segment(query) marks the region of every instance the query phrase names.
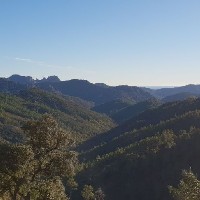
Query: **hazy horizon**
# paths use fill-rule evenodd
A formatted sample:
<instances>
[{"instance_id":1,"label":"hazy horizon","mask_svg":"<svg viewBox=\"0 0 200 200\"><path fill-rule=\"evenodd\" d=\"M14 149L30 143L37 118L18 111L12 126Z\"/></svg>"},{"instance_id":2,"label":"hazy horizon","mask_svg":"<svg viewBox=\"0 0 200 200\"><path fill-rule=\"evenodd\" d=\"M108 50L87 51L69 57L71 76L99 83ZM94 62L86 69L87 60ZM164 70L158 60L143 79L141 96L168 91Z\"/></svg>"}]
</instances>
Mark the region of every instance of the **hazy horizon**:
<instances>
[{"instance_id":1,"label":"hazy horizon","mask_svg":"<svg viewBox=\"0 0 200 200\"><path fill-rule=\"evenodd\" d=\"M59 76L62 80L77 79L84 79L94 83L102 82L111 85L134 85L141 86L145 85L162 86L178 86L190 84L199 84L200 64L199 54L200 52L200 15L199 10L200 6L200 2L195 0L190 1L184 0L170 1L162 2L157 0L153 1L149 1L145 0L141 1L129 0L93 1L89 0L83 1L60 1L48 0L41 1L37 0L28 2L24 0L17 1L4 1L0 2L0 22L1 26L0 39L1 44L0 55L0 62L1 76L9 76L12 74L20 74L27 75L39 78L45 77L53 74Z\"/></svg>"}]
</instances>

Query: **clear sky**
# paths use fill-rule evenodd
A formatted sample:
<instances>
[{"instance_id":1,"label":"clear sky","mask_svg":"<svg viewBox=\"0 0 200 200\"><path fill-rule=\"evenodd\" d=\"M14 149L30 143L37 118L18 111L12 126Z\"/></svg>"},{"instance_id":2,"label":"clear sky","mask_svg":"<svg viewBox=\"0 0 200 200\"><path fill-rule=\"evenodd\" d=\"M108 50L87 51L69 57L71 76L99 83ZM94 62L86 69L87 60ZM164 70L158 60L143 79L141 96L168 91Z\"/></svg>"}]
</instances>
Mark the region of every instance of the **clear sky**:
<instances>
[{"instance_id":1,"label":"clear sky","mask_svg":"<svg viewBox=\"0 0 200 200\"><path fill-rule=\"evenodd\" d=\"M75 78L86 79L92 82L104 82L111 85L125 84L142 86L171 85L183 85L191 83L200 84L200 0L14 0L0 0L0 76L9 76L13 74L29 75L39 78L45 77L51 75L57 75L63 80Z\"/></svg>"}]
</instances>

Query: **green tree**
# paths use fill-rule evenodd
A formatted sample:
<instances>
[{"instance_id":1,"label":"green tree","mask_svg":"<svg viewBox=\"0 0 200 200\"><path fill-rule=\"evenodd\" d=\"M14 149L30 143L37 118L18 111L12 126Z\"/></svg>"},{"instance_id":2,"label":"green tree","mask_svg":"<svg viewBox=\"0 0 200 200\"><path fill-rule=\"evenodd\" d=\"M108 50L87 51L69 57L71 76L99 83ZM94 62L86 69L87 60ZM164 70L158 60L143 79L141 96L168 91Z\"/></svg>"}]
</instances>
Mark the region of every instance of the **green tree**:
<instances>
[{"instance_id":1,"label":"green tree","mask_svg":"<svg viewBox=\"0 0 200 200\"><path fill-rule=\"evenodd\" d=\"M83 188L82 192L81 193L82 196L84 200L95 200L94 190L92 186L90 185L85 185Z\"/></svg>"},{"instance_id":2,"label":"green tree","mask_svg":"<svg viewBox=\"0 0 200 200\"><path fill-rule=\"evenodd\" d=\"M0 158L1 162L0 169L0 196L8 195L11 200L23 199L26 200L35 199L39 200L58 199L63 200L68 199L65 193L65 190L62 182L63 178L70 180L73 178L75 171L74 167L77 162L76 153L69 150L73 143L69 134L60 129L58 123L51 117L46 114L43 118L37 121L30 121L26 123L23 129L27 137L25 144L16 144L0 143Z\"/></svg>"},{"instance_id":3,"label":"green tree","mask_svg":"<svg viewBox=\"0 0 200 200\"><path fill-rule=\"evenodd\" d=\"M184 170L182 173L182 179L181 179L179 184L177 188L170 186L169 185L169 189L170 193L175 200L199 200L200 198L200 182L190 169L189 171Z\"/></svg>"}]
</instances>

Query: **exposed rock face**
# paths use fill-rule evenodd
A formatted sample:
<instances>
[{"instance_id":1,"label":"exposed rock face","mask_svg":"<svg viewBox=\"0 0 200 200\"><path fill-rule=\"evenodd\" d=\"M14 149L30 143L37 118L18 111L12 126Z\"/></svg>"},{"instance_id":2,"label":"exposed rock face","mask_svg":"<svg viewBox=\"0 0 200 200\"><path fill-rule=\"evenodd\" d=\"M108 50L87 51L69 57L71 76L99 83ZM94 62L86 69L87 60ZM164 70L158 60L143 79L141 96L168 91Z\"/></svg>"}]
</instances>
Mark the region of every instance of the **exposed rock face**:
<instances>
[{"instance_id":1,"label":"exposed rock face","mask_svg":"<svg viewBox=\"0 0 200 200\"><path fill-rule=\"evenodd\" d=\"M61 80L56 76L49 76L48 78L44 78L40 80L37 80L37 82L58 82Z\"/></svg>"}]
</instances>

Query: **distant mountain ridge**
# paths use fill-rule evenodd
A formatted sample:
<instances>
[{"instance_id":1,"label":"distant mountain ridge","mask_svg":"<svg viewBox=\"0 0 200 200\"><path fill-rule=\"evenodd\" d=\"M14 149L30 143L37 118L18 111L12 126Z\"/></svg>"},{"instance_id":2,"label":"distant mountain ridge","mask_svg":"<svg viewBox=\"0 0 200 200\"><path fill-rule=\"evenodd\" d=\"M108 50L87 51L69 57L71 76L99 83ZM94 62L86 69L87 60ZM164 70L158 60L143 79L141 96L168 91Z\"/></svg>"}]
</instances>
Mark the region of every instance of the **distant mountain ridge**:
<instances>
[{"instance_id":1,"label":"distant mountain ridge","mask_svg":"<svg viewBox=\"0 0 200 200\"><path fill-rule=\"evenodd\" d=\"M73 80L62 81L56 76L49 76L48 78L44 78L40 80L34 79L30 76L23 76L14 74L8 78L1 78L0 85L0 91L6 91L12 93L20 90L20 87L25 90L25 87L36 87L40 88L44 90L56 92L64 95L77 97L87 101L93 102L96 105L98 105L117 100L128 101L133 103L137 103L141 101L145 101L150 99L153 97L163 100L164 102L171 101L182 100L187 98L191 96L200 96L200 85L196 85L192 84L184 86L171 88L153 89L141 87L124 85L116 86L110 86L103 83L97 83L93 84L86 80L72 79Z\"/></svg>"},{"instance_id":2,"label":"distant mountain ridge","mask_svg":"<svg viewBox=\"0 0 200 200\"><path fill-rule=\"evenodd\" d=\"M178 93L173 95L167 96L162 99L163 102L171 102L175 101L184 100L190 98L196 98L200 97L200 94L195 94L188 92L181 92L183 93Z\"/></svg>"},{"instance_id":3,"label":"distant mountain ridge","mask_svg":"<svg viewBox=\"0 0 200 200\"><path fill-rule=\"evenodd\" d=\"M151 90L151 92L150 93L156 97L162 98L173 95L180 93L185 93L200 94L200 85L189 84L189 85L179 87L169 88L164 88L156 90Z\"/></svg>"},{"instance_id":4,"label":"distant mountain ridge","mask_svg":"<svg viewBox=\"0 0 200 200\"><path fill-rule=\"evenodd\" d=\"M63 94L78 97L88 101L93 101L96 105L100 104L114 100L118 99L135 102L143 101L152 98L152 95L140 88L135 86L130 86L102 87L85 80L81 80L73 79L73 80L50 83L44 82L46 83L41 83L37 84L37 87L49 91L58 91Z\"/></svg>"},{"instance_id":5,"label":"distant mountain ridge","mask_svg":"<svg viewBox=\"0 0 200 200\"><path fill-rule=\"evenodd\" d=\"M58 82L61 80L56 76L49 76L48 78L44 78L40 80L38 79L34 80L36 79L34 79L30 76L23 76L15 74L11 76L7 79L10 81L14 81L13 82L25 85L32 86L38 83L45 82Z\"/></svg>"},{"instance_id":6,"label":"distant mountain ridge","mask_svg":"<svg viewBox=\"0 0 200 200\"><path fill-rule=\"evenodd\" d=\"M36 87L47 91L59 93L63 95L71 96L80 98L87 101L94 102L96 105L119 99L121 100L130 101L135 103L140 101L144 101L152 98L152 95L141 88L134 86L130 86L124 85L113 87L115 86L108 86L102 83L98 84L94 84L89 82L90 81L84 80L74 79L66 81L61 81L57 76L51 76L47 78L44 78L41 80L36 79L36 80L29 76L13 75L5 80L12 82L14 84L18 84L19 88L21 84L22 90L25 87ZM4 87L4 83L0 84L0 89ZM10 92L10 88L8 86L7 90Z\"/></svg>"}]
</instances>

